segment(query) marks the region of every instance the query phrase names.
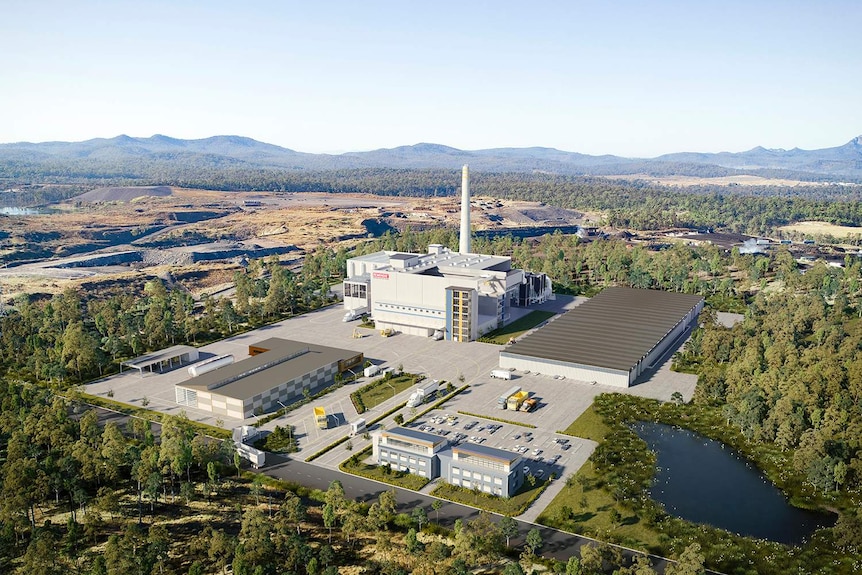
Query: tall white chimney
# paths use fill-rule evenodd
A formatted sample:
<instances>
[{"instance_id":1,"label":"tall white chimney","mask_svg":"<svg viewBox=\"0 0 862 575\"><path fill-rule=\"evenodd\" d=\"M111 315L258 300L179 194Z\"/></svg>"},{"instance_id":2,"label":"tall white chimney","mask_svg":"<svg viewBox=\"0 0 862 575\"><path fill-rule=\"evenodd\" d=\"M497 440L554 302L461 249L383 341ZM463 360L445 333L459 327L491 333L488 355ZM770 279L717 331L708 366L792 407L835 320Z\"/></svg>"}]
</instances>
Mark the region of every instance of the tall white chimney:
<instances>
[{"instance_id":1,"label":"tall white chimney","mask_svg":"<svg viewBox=\"0 0 862 575\"><path fill-rule=\"evenodd\" d=\"M459 240L459 253L463 254L467 254L471 252L471 241L470 234L471 230L470 219L470 206L469 173L468 165L464 165L462 169L462 185L461 208L461 218Z\"/></svg>"}]
</instances>

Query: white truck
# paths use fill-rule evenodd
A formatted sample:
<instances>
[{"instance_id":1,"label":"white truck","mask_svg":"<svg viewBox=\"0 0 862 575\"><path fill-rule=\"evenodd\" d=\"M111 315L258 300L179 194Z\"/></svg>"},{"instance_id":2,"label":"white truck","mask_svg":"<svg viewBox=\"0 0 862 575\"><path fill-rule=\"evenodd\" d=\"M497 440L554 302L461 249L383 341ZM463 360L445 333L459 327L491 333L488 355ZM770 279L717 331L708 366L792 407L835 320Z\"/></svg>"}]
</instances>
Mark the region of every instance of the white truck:
<instances>
[{"instance_id":1,"label":"white truck","mask_svg":"<svg viewBox=\"0 0 862 575\"><path fill-rule=\"evenodd\" d=\"M365 433L366 429L366 419L359 419L350 423L350 431L349 436L352 437Z\"/></svg>"},{"instance_id":2,"label":"white truck","mask_svg":"<svg viewBox=\"0 0 862 575\"><path fill-rule=\"evenodd\" d=\"M365 377L372 377L380 372L382 368L378 365L371 365L364 368L363 373Z\"/></svg>"},{"instance_id":3,"label":"white truck","mask_svg":"<svg viewBox=\"0 0 862 575\"><path fill-rule=\"evenodd\" d=\"M503 369L495 369L490 372L490 377L499 379L508 380L512 380L512 375L510 371Z\"/></svg>"},{"instance_id":4,"label":"white truck","mask_svg":"<svg viewBox=\"0 0 862 575\"><path fill-rule=\"evenodd\" d=\"M424 403L430 399L439 389L439 383L436 379L431 381L419 384L409 398L406 405L410 408L415 407Z\"/></svg>"},{"instance_id":5,"label":"white truck","mask_svg":"<svg viewBox=\"0 0 862 575\"><path fill-rule=\"evenodd\" d=\"M357 308L351 309L346 312L343 318L343 322L348 322L359 319L364 315L368 313L368 307L366 306Z\"/></svg>"}]
</instances>

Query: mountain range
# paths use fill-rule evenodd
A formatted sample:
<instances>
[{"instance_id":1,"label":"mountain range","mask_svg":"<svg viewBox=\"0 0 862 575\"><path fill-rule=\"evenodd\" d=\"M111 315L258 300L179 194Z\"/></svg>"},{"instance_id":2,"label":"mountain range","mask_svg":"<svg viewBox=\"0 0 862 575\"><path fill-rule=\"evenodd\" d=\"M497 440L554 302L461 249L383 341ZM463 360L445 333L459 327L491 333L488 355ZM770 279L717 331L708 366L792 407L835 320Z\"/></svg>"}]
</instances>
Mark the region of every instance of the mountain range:
<instances>
[{"instance_id":1,"label":"mountain range","mask_svg":"<svg viewBox=\"0 0 862 575\"><path fill-rule=\"evenodd\" d=\"M755 148L744 152L701 153L687 152L668 154L653 158L628 158L611 155L595 156L540 147L463 150L438 144L424 143L387 149L339 154L319 154L303 153L241 136L218 136L187 141L158 134L145 139L122 135L108 139L95 139L79 142L60 142L0 144L0 177L13 178L42 171L49 173L73 166L72 171L106 171L110 174L136 170L140 165L207 169L332 170L371 168L406 169L456 169L468 163L472 170L486 172L548 173L566 175L620 175L629 174L714 176L750 174L818 181L862 181L862 135L840 146L815 150Z\"/></svg>"}]
</instances>

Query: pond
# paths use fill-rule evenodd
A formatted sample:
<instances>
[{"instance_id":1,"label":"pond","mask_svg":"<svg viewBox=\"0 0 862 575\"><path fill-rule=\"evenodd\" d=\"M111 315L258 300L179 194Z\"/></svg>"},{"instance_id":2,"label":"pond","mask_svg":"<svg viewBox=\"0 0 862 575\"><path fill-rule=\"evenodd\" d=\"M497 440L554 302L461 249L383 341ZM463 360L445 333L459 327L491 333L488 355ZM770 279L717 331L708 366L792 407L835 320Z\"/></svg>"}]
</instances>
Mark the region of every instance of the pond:
<instances>
[{"instance_id":1,"label":"pond","mask_svg":"<svg viewBox=\"0 0 862 575\"><path fill-rule=\"evenodd\" d=\"M743 535L792 545L802 543L817 529L834 525L834 516L809 511L791 506L783 494L752 464L736 452L723 444L688 430L661 424L640 422L632 428L657 455L657 471L650 494L653 499L663 504L667 513L695 523L704 523Z\"/></svg>"},{"instance_id":2,"label":"pond","mask_svg":"<svg viewBox=\"0 0 862 575\"><path fill-rule=\"evenodd\" d=\"M4 206L0 206L0 214L10 216L36 215L44 212L38 208L26 207Z\"/></svg>"}]
</instances>

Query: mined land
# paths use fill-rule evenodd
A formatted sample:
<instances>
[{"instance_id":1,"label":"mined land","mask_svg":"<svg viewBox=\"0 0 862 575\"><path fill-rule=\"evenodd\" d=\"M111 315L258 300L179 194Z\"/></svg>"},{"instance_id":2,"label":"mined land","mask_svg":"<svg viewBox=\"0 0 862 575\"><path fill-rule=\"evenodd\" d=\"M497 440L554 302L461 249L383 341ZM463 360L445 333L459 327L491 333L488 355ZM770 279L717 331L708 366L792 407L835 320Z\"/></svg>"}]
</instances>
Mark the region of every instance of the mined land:
<instances>
[{"instance_id":1,"label":"mined land","mask_svg":"<svg viewBox=\"0 0 862 575\"><path fill-rule=\"evenodd\" d=\"M319 193L238 192L183 189L165 186L97 188L61 203L41 208L43 213L0 217L0 296L6 304L21 293L57 293L70 286L90 290L124 290L151 277L160 277L171 286L175 282L196 296L229 288L233 274L251 259L275 256L289 264L300 265L302 254L323 247L347 246L387 231L420 230L442 228L457 229L461 205L458 197L425 198ZM531 202L497 200L485 197L474 197L471 217L474 230L524 226L574 225L590 221L584 214Z\"/></svg>"}]
</instances>

